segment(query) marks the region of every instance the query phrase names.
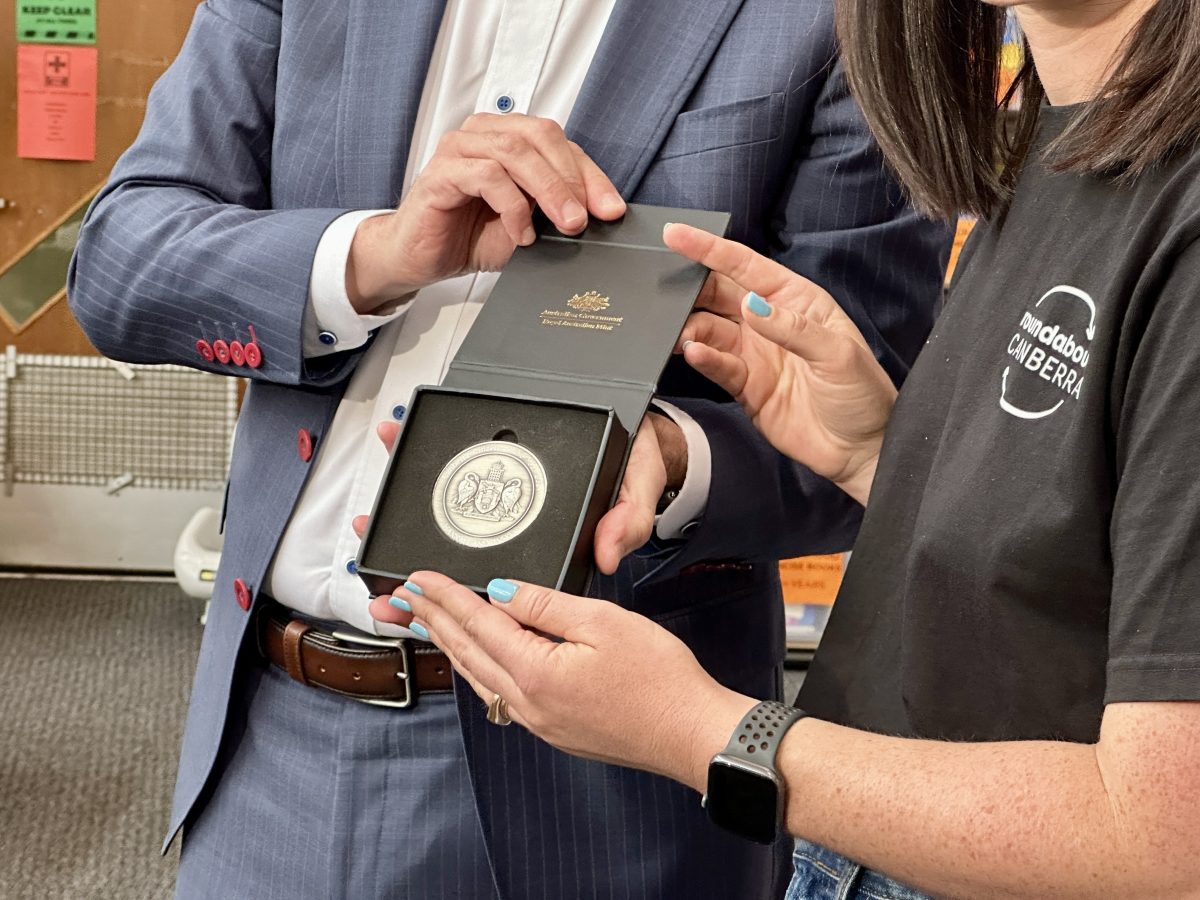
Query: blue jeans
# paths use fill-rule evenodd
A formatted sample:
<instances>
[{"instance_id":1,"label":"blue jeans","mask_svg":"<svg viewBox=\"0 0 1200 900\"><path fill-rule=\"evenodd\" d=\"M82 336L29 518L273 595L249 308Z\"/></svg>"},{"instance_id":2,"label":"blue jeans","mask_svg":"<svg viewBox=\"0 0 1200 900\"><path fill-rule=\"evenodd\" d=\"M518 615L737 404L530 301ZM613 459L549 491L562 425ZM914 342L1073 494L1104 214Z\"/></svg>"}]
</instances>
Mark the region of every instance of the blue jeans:
<instances>
[{"instance_id":1,"label":"blue jeans","mask_svg":"<svg viewBox=\"0 0 1200 900\"><path fill-rule=\"evenodd\" d=\"M786 895L786 900L930 900L927 896L878 872L866 869L851 860L821 846L802 840L797 840L794 853L794 875Z\"/></svg>"}]
</instances>

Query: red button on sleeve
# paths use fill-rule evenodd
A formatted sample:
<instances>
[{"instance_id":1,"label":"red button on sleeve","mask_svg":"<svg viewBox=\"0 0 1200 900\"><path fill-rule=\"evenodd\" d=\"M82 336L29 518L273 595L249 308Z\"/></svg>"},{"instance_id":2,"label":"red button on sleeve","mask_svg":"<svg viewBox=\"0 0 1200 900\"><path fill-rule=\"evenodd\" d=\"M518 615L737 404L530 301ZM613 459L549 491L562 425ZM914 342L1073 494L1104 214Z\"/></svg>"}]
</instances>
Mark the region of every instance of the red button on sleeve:
<instances>
[{"instance_id":1,"label":"red button on sleeve","mask_svg":"<svg viewBox=\"0 0 1200 900\"><path fill-rule=\"evenodd\" d=\"M249 611L252 599L250 589L241 578L235 580L233 585L234 589L235 597L239 606L244 610Z\"/></svg>"},{"instance_id":2,"label":"red button on sleeve","mask_svg":"<svg viewBox=\"0 0 1200 900\"><path fill-rule=\"evenodd\" d=\"M248 330L252 340L244 346L246 364L252 368L258 369L263 360L261 350L257 342L257 336L253 326L249 325Z\"/></svg>"},{"instance_id":3,"label":"red button on sleeve","mask_svg":"<svg viewBox=\"0 0 1200 900\"><path fill-rule=\"evenodd\" d=\"M307 462L311 459L313 452L313 440L311 434L307 429L302 428L298 430L297 439L297 445L298 453L302 461Z\"/></svg>"},{"instance_id":4,"label":"red button on sleeve","mask_svg":"<svg viewBox=\"0 0 1200 900\"><path fill-rule=\"evenodd\" d=\"M236 340L229 343L229 352L232 362L237 366L243 366L246 362L244 345L241 342Z\"/></svg>"},{"instance_id":5,"label":"red button on sleeve","mask_svg":"<svg viewBox=\"0 0 1200 900\"><path fill-rule=\"evenodd\" d=\"M230 361L229 345L223 340L217 340L213 342L213 350L218 361L226 365Z\"/></svg>"},{"instance_id":6,"label":"red button on sleeve","mask_svg":"<svg viewBox=\"0 0 1200 900\"><path fill-rule=\"evenodd\" d=\"M212 346L205 340L201 339L196 342L195 346L198 353L205 361L212 362L215 356Z\"/></svg>"}]
</instances>

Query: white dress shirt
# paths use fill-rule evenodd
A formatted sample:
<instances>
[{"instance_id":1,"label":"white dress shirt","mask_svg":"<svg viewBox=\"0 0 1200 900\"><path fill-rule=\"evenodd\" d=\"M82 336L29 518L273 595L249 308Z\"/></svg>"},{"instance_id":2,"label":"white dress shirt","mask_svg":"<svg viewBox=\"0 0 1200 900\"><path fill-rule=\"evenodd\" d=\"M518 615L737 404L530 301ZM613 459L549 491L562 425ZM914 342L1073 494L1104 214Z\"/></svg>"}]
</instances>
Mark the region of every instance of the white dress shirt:
<instances>
[{"instance_id":1,"label":"white dress shirt","mask_svg":"<svg viewBox=\"0 0 1200 900\"><path fill-rule=\"evenodd\" d=\"M380 315L361 316L352 309L345 288L346 265L354 232L363 219L393 210L366 210L345 214L329 226L316 249L310 287L310 307L306 322L306 355L313 356L360 347L377 328L380 332L357 367L327 433L318 444L314 468L277 549L267 581L269 593L285 605L311 617L344 621L368 633L412 637L410 631L373 620L368 611L369 593L353 569L359 542L350 525L354 515L370 512L388 457L374 430L377 423L390 418L402 423L411 393L417 385L439 383L499 275L492 273L460 276L430 285L405 303ZM567 122L616 0L449 0L432 56L417 115L403 187L405 194L435 152L442 134L458 128L474 112L517 112ZM683 412L662 402L658 405L684 429L690 461L682 491L656 523L659 537L674 538L702 514L707 503L710 469L709 445L699 426Z\"/></svg>"}]
</instances>

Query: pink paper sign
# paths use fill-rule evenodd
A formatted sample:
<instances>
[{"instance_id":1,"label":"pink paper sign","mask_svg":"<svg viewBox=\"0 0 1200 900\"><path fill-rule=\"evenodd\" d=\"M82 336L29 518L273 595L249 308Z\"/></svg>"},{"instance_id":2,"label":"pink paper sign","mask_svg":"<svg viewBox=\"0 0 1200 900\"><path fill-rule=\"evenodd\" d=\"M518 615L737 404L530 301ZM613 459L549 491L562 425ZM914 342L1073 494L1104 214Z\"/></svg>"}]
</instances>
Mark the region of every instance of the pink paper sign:
<instances>
[{"instance_id":1,"label":"pink paper sign","mask_svg":"<svg viewBox=\"0 0 1200 900\"><path fill-rule=\"evenodd\" d=\"M96 134L97 52L95 47L18 44L17 67L17 155L24 158L68 160L95 160Z\"/></svg>"}]
</instances>

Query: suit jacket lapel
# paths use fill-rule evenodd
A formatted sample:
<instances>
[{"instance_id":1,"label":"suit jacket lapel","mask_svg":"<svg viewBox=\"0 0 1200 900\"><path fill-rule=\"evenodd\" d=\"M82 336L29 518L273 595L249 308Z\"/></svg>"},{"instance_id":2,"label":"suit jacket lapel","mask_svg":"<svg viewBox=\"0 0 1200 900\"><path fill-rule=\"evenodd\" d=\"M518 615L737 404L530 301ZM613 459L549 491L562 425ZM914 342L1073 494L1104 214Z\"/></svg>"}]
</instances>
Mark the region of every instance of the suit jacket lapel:
<instances>
[{"instance_id":1,"label":"suit jacket lapel","mask_svg":"<svg viewBox=\"0 0 1200 900\"><path fill-rule=\"evenodd\" d=\"M633 193L666 136L675 117L695 87L743 0L618 0L567 126L567 133L591 155L626 197Z\"/></svg>"},{"instance_id":2,"label":"suit jacket lapel","mask_svg":"<svg viewBox=\"0 0 1200 900\"><path fill-rule=\"evenodd\" d=\"M349 208L384 207L398 203L413 130L425 78L447 0L350 0L338 122L336 179L340 201Z\"/></svg>"}]
</instances>

